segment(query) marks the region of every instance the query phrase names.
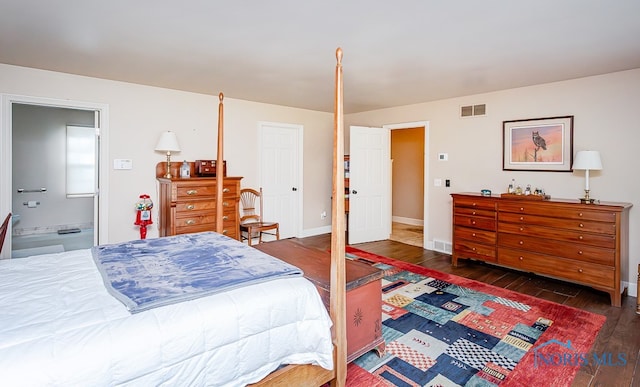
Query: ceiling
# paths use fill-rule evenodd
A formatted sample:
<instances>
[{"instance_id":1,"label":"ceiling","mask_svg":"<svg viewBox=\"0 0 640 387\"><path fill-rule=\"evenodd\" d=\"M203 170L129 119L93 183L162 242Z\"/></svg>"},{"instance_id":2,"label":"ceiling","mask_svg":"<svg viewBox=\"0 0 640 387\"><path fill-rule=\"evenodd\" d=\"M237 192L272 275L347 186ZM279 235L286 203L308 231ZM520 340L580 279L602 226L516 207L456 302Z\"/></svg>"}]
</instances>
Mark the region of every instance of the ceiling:
<instances>
[{"instance_id":1,"label":"ceiling","mask_svg":"<svg viewBox=\"0 0 640 387\"><path fill-rule=\"evenodd\" d=\"M54 1L30 0L0 0L0 63L22 66L214 95L222 91L226 97L332 112L336 47L343 48L345 114L596 75L640 67L640 1L632 0L482 0L437 1L433 0L323 0L294 1L290 0L191 0L180 2L173 0L76 0Z\"/></svg>"}]
</instances>

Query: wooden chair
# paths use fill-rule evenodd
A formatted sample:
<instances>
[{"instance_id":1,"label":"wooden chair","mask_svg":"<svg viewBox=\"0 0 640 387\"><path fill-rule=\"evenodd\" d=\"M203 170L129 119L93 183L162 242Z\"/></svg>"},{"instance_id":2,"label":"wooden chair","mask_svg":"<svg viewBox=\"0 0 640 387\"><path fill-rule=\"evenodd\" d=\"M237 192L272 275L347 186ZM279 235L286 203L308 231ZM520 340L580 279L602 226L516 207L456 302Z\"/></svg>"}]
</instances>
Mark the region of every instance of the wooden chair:
<instances>
[{"instance_id":1,"label":"wooden chair","mask_svg":"<svg viewBox=\"0 0 640 387\"><path fill-rule=\"evenodd\" d=\"M10 219L12 215L13 214L9 213L0 227L0 251L1 253L2 249L7 231L9 227L9 225Z\"/></svg>"},{"instance_id":2,"label":"wooden chair","mask_svg":"<svg viewBox=\"0 0 640 387\"><path fill-rule=\"evenodd\" d=\"M249 188L245 188L240 190L240 198L242 210L242 215L240 218L240 228L241 240L246 240L251 247L253 238L258 237L258 243L262 243L262 234L274 235L279 241L279 223L275 222L265 222L263 219L263 197L262 188L258 190ZM256 210L256 203L259 203L259 214Z\"/></svg>"}]
</instances>

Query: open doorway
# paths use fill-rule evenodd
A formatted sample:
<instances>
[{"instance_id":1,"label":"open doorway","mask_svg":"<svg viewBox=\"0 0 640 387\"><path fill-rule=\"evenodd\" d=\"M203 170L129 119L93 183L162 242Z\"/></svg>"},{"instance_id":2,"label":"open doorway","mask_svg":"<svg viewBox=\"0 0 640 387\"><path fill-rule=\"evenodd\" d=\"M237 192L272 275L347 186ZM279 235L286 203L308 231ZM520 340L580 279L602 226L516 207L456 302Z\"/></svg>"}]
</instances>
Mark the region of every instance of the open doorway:
<instances>
[{"instance_id":1,"label":"open doorway","mask_svg":"<svg viewBox=\"0 0 640 387\"><path fill-rule=\"evenodd\" d=\"M104 133L107 107L103 105L17 96L2 95L2 134L0 144L2 151L2 165L0 172L3 182L0 192L0 210L4 213L9 212L13 214L11 230L2 253L2 258L12 258L88 248L106 239L106 227L101 227L103 207L99 204L106 198L99 196L100 188L106 189L106 176L101 171L100 155L105 154ZM73 169L85 169L76 182L84 183L85 188L81 192L69 185ZM77 141L84 141L83 145L75 146L76 152L72 152ZM72 161L73 156L83 156L82 160ZM93 151L77 153L77 149ZM87 157L93 158L92 162L86 163ZM86 189L87 184L94 186ZM93 180L87 178L89 173Z\"/></svg>"},{"instance_id":2,"label":"open doorway","mask_svg":"<svg viewBox=\"0 0 640 387\"><path fill-rule=\"evenodd\" d=\"M392 225L390 239L415 246L424 247L424 239L424 139L425 131L423 127L395 129L391 131L392 186Z\"/></svg>"},{"instance_id":3,"label":"open doorway","mask_svg":"<svg viewBox=\"0 0 640 387\"><path fill-rule=\"evenodd\" d=\"M383 127L391 130L392 184L391 190L392 200L392 222L390 239L425 248L429 247L428 238L429 234L428 225L428 210L426 206L428 193L429 127L429 121L418 121L396 124L384 125Z\"/></svg>"}]
</instances>

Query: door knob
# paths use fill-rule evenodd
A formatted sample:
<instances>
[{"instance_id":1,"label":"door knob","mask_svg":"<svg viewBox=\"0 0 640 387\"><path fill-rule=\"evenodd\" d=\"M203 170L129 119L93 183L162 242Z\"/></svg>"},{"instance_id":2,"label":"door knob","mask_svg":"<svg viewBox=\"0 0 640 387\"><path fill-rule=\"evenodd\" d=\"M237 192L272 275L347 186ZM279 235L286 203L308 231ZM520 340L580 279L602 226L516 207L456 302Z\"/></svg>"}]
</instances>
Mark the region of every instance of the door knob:
<instances>
[{"instance_id":1,"label":"door knob","mask_svg":"<svg viewBox=\"0 0 640 387\"><path fill-rule=\"evenodd\" d=\"M296 187L292 187L292 191L297 191L297 188Z\"/></svg>"},{"instance_id":2,"label":"door knob","mask_svg":"<svg viewBox=\"0 0 640 387\"><path fill-rule=\"evenodd\" d=\"M352 193L353 194L357 194L357 191L356 190L352 190L351 194Z\"/></svg>"}]
</instances>

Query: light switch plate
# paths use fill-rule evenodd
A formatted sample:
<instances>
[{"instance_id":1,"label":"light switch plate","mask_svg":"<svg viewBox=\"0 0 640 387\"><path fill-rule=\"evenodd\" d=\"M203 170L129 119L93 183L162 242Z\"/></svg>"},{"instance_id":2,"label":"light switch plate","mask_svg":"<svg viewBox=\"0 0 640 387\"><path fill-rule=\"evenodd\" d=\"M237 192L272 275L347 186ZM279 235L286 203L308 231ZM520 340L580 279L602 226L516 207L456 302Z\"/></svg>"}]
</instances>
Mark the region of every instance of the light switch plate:
<instances>
[{"instance_id":1,"label":"light switch plate","mask_svg":"<svg viewBox=\"0 0 640 387\"><path fill-rule=\"evenodd\" d=\"M114 159L113 164L113 169L118 170L131 170L132 168L132 159Z\"/></svg>"}]
</instances>

